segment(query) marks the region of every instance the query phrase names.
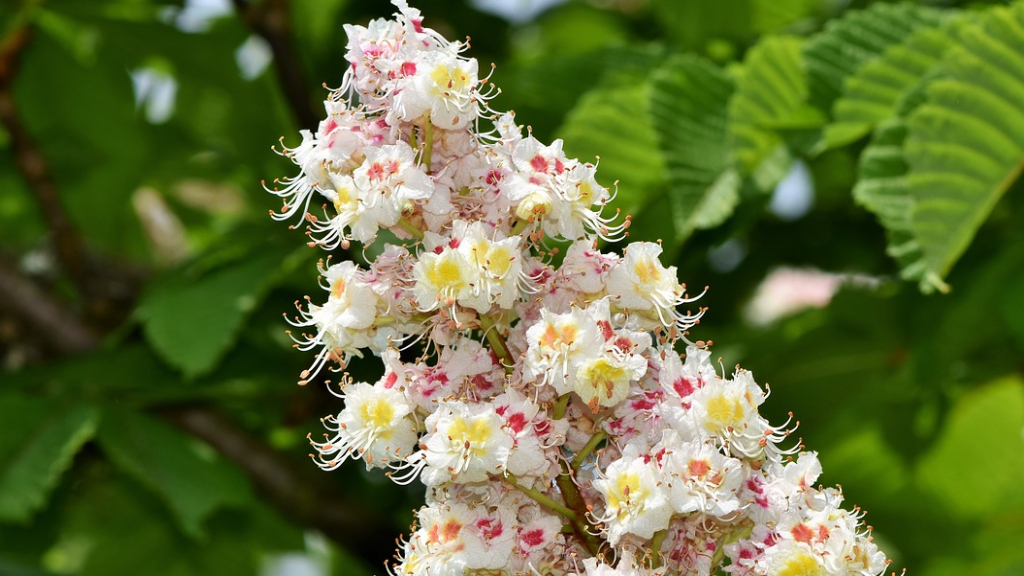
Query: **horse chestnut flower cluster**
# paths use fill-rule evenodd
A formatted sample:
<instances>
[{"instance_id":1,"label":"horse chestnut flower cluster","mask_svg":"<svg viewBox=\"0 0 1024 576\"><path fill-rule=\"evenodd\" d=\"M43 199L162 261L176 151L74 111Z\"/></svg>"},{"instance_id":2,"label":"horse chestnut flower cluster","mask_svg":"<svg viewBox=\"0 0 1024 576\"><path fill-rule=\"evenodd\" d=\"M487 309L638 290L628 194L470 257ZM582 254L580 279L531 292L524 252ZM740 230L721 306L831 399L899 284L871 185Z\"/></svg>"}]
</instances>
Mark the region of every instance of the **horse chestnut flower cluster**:
<instances>
[{"instance_id":1,"label":"horse chestnut flower cluster","mask_svg":"<svg viewBox=\"0 0 1024 576\"><path fill-rule=\"evenodd\" d=\"M757 410L767 397L749 372L719 373L705 345L685 338L705 310L685 310L693 300L673 268L661 265L659 244L633 242L620 254L601 252L598 241L623 239L630 219L604 214L613 194L597 182L595 165L565 156L560 140L547 145L521 129L512 113L496 113L488 104L497 91L461 42L451 42L423 25L420 13L397 0L395 18L349 27L345 82L325 102L326 116L315 133L304 131L299 146L282 150L301 170L270 190L285 203L274 219L305 219L310 243L329 251L363 243L374 260L365 268L349 261L320 263L322 297L306 299L295 319L297 347L314 354L303 382L326 370L344 372L346 361L367 351L383 360L384 376L372 384L341 376L342 411L323 420L328 432L313 442L315 462L329 471L354 458L400 483L423 482L427 499L388 571L395 575L651 576L728 574L785 576L878 575L888 565L857 513L843 509L841 492L814 484L821 471L816 454L784 445L792 429L771 425Z\"/></svg>"}]
</instances>

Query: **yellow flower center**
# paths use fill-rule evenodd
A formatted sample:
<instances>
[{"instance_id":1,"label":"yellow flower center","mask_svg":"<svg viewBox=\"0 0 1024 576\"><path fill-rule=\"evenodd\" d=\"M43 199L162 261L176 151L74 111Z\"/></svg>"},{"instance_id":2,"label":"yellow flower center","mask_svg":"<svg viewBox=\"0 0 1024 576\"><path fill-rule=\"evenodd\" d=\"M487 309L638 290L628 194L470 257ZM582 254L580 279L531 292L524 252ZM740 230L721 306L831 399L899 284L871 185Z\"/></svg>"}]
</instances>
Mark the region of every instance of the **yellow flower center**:
<instances>
[{"instance_id":1,"label":"yellow flower center","mask_svg":"<svg viewBox=\"0 0 1024 576\"><path fill-rule=\"evenodd\" d=\"M465 446L469 451L471 456L478 457L483 456L486 452L485 445L491 435L492 431L485 419L477 419L467 423L466 419L458 418L449 426L447 433L448 438L453 442Z\"/></svg>"},{"instance_id":2,"label":"yellow flower center","mask_svg":"<svg viewBox=\"0 0 1024 576\"><path fill-rule=\"evenodd\" d=\"M615 509L620 517L627 513L632 504L643 499L647 496L641 487L639 474L633 472L625 472L617 477L612 491L611 489L607 497L609 508Z\"/></svg>"},{"instance_id":3,"label":"yellow flower center","mask_svg":"<svg viewBox=\"0 0 1024 576\"><path fill-rule=\"evenodd\" d=\"M594 396L599 399L603 396L607 399L613 398L615 387L629 382L629 376L625 368L604 358L600 358L583 369L582 379L594 389Z\"/></svg>"},{"instance_id":4,"label":"yellow flower center","mask_svg":"<svg viewBox=\"0 0 1024 576\"><path fill-rule=\"evenodd\" d=\"M438 88L436 95L451 91L461 92L465 92L470 82L469 76L459 68L440 65L435 67L430 76Z\"/></svg>"},{"instance_id":5,"label":"yellow flower center","mask_svg":"<svg viewBox=\"0 0 1024 576\"><path fill-rule=\"evenodd\" d=\"M442 257L429 267L426 274L429 282L440 289L449 288L455 290L461 290L465 285L465 281L458 263L451 259Z\"/></svg>"},{"instance_id":6,"label":"yellow flower center","mask_svg":"<svg viewBox=\"0 0 1024 576\"><path fill-rule=\"evenodd\" d=\"M786 561L776 572L769 574L772 576L821 576L824 572L821 565L809 554L804 552L800 552Z\"/></svg>"},{"instance_id":7,"label":"yellow flower center","mask_svg":"<svg viewBox=\"0 0 1024 576\"><path fill-rule=\"evenodd\" d=\"M743 406L739 399L731 398L724 394L720 394L710 398L706 405L709 420L723 430L730 427L735 428L741 424L745 415L745 411Z\"/></svg>"},{"instance_id":8,"label":"yellow flower center","mask_svg":"<svg viewBox=\"0 0 1024 576\"><path fill-rule=\"evenodd\" d=\"M365 423L378 434L381 439L387 440L392 434L391 424L395 414L394 407L384 401L376 400L372 400L365 403L361 406L360 414Z\"/></svg>"},{"instance_id":9,"label":"yellow flower center","mask_svg":"<svg viewBox=\"0 0 1024 576\"><path fill-rule=\"evenodd\" d=\"M639 261L635 266L634 270L640 282L641 283L647 285L655 284L661 280L661 272L656 262L648 259Z\"/></svg>"},{"instance_id":10,"label":"yellow flower center","mask_svg":"<svg viewBox=\"0 0 1024 576\"><path fill-rule=\"evenodd\" d=\"M503 277L508 273L514 258L512 254L507 248L501 247L495 247L488 251L485 264L486 269L495 277Z\"/></svg>"}]
</instances>

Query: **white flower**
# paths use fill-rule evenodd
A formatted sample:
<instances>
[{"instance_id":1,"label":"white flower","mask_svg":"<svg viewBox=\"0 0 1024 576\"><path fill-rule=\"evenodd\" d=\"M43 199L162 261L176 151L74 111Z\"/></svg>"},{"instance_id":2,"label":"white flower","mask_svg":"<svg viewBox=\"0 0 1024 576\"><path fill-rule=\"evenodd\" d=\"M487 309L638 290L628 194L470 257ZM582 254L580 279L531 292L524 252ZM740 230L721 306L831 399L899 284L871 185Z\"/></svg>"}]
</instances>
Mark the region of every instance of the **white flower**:
<instances>
[{"instance_id":1,"label":"white flower","mask_svg":"<svg viewBox=\"0 0 1024 576\"><path fill-rule=\"evenodd\" d=\"M428 311L440 308L451 309L457 303L471 298L475 288L474 282L477 278L476 267L467 261L464 252L444 246L439 252L423 252L413 268L413 276L415 280L414 295L421 310Z\"/></svg>"},{"instance_id":2,"label":"white flower","mask_svg":"<svg viewBox=\"0 0 1024 576\"><path fill-rule=\"evenodd\" d=\"M433 181L415 162L413 149L405 142L399 141L395 144L378 147L366 146L365 151L365 161L352 173L352 181L358 191L359 197L360 228L353 231L357 239L365 243L373 240L379 227L389 228L396 226L404 213L413 211L416 201L429 201L435 189Z\"/></svg>"},{"instance_id":3,"label":"white flower","mask_svg":"<svg viewBox=\"0 0 1024 576\"><path fill-rule=\"evenodd\" d=\"M495 303L502 309L510 309L519 294L518 285L522 269L522 260L520 248L520 238L517 236L500 240L492 240L487 237L482 224L478 222L466 226L460 221L455 223L454 236L462 239L458 249L466 261L475 268L471 294L460 299L460 303L476 310L482 314L487 313Z\"/></svg>"},{"instance_id":4,"label":"white flower","mask_svg":"<svg viewBox=\"0 0 1024 576\"><path fill-rule=\"evenodd\" d=\"M611 271L607 285L608 293L616 297L616 305L632 312L638 312L664 326L676 326L681 330L685 330L697 323L703 312L691 315L678 312L675 307L695 300L687 297L683 286L678 282L676 267L664 268L658 258L662 251L661 245L645 242L635 242L626 247L622 262Z\"/></svg>"},{"instance_id":5,"label":"white flower","mask_svg":"<svg viewBox=\"0 0 1024 576\"><path fill-rule=\"evenodd\" d=\"M477 118L480 95L477 90L479 84L477 60L460 58L454 51L433 50L421 52L415 63L416 73L395 96L396 121L414 121L425 113L429 114L431 123L445 130L461 130Z\"/></svg>"},{"instance_id":6,"label":"white flower","mask_svg":"<svg viewBox=\"0 0 1024 576\"><path fill-rule=\"evenodd\" d=\"M425 421L428 432L422 443L426 446L424 458L427 467L422 474L422 481L429 486L434 486L447 482L467 483L485 481L491 475L501 475L505 470L513 442L512 437L503 426L503 421L490 404L468 405L462 402L448 401L439 404L437 410Z\"/></svg>"},{"instance_id":7,"label":"white flower","mask_svg":"<svg viewBox=\"0 0 1024 576\"><path fill-rule=\"evenodd\" d=\"M604 512L598 519L605 524L609 542L614 545L626 534L633 534L645 538L652 538L655 532L667 528L673 511L668 502L667 491L661 480L661 474L655 462L647 460L634 445L629 444L620 458L607 467L603 477L594 481L593 486L601 495L605 502Z\"/></svg>"},{"instance_id":8,"label":"white flower","mask_svg":"<svg viewBox=\"0 0 1024 576\"><path fill-rule=\"evenodd\" d=\"M678 513L702 512L726 520L742 506L738 497L744 478L743 464L740 460L724 456L708 443L683 441L675 431L668 430L664 433L661 443L654 448L653 452L666 451L661 463L663 475L668 477L669 498L673 509Z\"/></svg>"},{"instance_id":9,"label":"white flower","mask_svg":"<svg viewBox=\"0 0 1024 576\"><path fill-rule=\"evenodd\" d=\"M324 418L324 425L336 434L323 443L310 442L319 452L315 460L323 469L335 469L350 457L362 457L368 469L372 467L385 468L389 463L406 458L412 451L417 439L416 425L411 416L412 408L400 391L386 388L382 383L372 386L366 383L357 383L346 386L342 396L347 404L338 417Z\"/></svg>"},{"instance_id":10,"label":"white flower","mask_svg":"<svg viewBox=\"0 0 1024 576\"><path fill-rule=\"evenodd\" d=\"M359 349L371 347L375 330L374 323L377 317L378 297L364 279L365 272L352 262L345 261L320 270L324 280L323 288L329 292L328 301L321 306L309 303L306 310L299 310L299 318L291 323L298 327L316 327L316 335L307 335L295 339L300 350L320 349L312 366L302 375L305 381L316 375L329 360L343 361L347 355L360 355Z\"/></svg>"},{"instance_id":11,"label":"white flower","mask_svg":"<svg viewBox=\"0 0 1024 576\"><path fill-rule=\"evenodd\" d=\"M541 384L551 384L560 395L572 392L579 364L586 359L600 354L603 349L603 339L599 333L593 317L585 311L574 307L570 312L563 314L553 314L542 308L540 320L529 328L526 335L528 344L527 361L524 367L524 374L529 378L542 377Z\"/></svg>"}]
</instances>

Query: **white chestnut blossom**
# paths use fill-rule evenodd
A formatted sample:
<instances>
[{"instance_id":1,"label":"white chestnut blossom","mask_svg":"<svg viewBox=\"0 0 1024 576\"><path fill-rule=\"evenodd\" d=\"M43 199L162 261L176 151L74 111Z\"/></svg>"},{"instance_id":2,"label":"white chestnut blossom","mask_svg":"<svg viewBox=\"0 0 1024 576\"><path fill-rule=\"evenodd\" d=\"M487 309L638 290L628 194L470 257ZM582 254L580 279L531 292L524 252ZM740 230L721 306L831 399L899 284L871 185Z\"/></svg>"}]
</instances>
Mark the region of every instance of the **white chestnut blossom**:
<instances>
[{"instance_id":1,"label":"white chestnut blossom","mask_svg":"<svg viewBox=\"0 0 1024 576\"><path fill-rule=\"evenodd\" d=\"M621 239L629 221L603 213L614 194L599 183L599 166L567 156L559 139L546 145L520 126L513 114L492 111L488 101L496 92L462 42L450 42L426 26L419 11L395 0L395 18L344 27L348 37L344 81L325 101L325 118L315 131L302 131L299 145L281 150L299 172L268 187L284 204L272 218L305 222L311 248L362 251L367 267L347 261L320 263L322 295L298 305L296 347L314 356L301 381L318 383L366 351L380 357L384 375L372 385L341 374L341 411L323 419L324 439L311 441L315 463L328 470L356 458L402 485L418 480L427 487L426 500L388 573L409 576L705 576L724 572L736 576L879 576L888 562L861 522L861 513L845 510L840 490L815 486L822 469L816 454L787 441L793 429L769 423L758 411L767 396L746 370L728 376L705 345L685 338L705 311L684 309L693 302L673 265L664 266L660 244L630 243L621 254L605 252L599 241ZM570 241L563 255L548 239Z\"/></svg>"}]
</instances>

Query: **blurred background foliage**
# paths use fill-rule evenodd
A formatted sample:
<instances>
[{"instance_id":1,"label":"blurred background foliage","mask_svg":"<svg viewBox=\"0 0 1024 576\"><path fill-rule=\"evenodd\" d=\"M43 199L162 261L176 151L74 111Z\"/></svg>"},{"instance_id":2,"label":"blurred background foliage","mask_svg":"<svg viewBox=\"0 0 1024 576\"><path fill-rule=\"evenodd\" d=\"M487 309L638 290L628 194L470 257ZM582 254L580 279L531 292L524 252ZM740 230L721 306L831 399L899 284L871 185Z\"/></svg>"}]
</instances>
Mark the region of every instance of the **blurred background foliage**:
<instances>
[{"instance_id":1,"label":"blurred background foliage","mask_svg":"<svg viewBox=\"0 0 1024 576\"><path fill-rule=\"evenodd\" d=\"M1024 574L1024 215L1024 4L946 1L911 4L830 0L420 0L428 24L451 38L471 36L473 57L496 64L497 109L510 109L543 140L563 138L569 155L599 160L606 185L619 181L617 206L633 215L632 239L659 240L689 286L711 286L701 303L711 309L692 337L711 341L726 370L739 362L772 387L766 410L776 423L795 413L805 445L820 452L827 484L841 483L849 501L863 507L894 567L926 576ZM318 418L341 409L322 383L294 384L309 358L291 349L281 314L314 287L317 251L266 216L276 204L259 182L293 174L293 167L270 151L279 138L294 146L300 128L316 128L326 86L338 86L345 68L343 22L361 23L393 12L385 0L4 0L0 10L0 575L379 574L422 495L351 465L326 475L306 461L305 433L320 433ZM373 358L352 367L357 378L372 380L382 371Z\"/></svg>"}]
</instances>

